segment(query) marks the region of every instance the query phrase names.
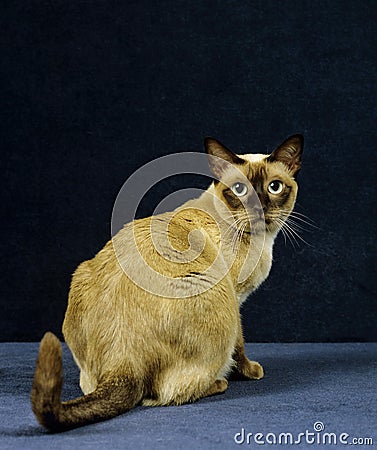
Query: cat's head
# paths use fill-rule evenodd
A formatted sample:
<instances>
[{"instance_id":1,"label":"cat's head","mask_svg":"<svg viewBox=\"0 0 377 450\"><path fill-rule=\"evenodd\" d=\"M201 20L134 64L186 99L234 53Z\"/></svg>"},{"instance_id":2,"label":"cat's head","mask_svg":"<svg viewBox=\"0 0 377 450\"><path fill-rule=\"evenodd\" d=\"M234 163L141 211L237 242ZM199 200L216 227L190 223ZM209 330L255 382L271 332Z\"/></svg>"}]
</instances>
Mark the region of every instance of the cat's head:
<instances>
[{"instance_id":1,"label":"cat's head","mask_svg":"<svg viewBox=\"0 0 377 450\"><path fill-rule=\"evenodd\" d=\"M296 178L301 166L301 159L303 147L303 136L298 134L290 137L269 155L261 154L248 154L240 155L234 153L214 138L205 138L205 149L208 154L210 167L212 172L216 178L213 189L215 194L226 206L236 221L245 231L258 232L264 231L274 233L278 232L293 209L295 202L298 188Z\"/></svg>"}]
</instances>

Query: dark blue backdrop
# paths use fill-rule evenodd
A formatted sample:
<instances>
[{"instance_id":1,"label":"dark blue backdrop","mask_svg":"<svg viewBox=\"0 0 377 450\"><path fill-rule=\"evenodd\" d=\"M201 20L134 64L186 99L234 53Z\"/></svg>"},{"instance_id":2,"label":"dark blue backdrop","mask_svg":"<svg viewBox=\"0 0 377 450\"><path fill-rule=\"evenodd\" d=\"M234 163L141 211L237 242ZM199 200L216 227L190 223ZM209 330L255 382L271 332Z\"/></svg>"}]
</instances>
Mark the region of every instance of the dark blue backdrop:
<instances>
[{"instance_id":1,"label":"dark blue backdrop","mask_svg":"<svg viewBox=\"0 0 377 450\"><path fill-rule=\"evenodd\" d=\"M292 133L304 133L306 143L298 210L313 219L319 228L302 236L313 245L294 248L279 237L272 272L264 286L250 298L244 309L245 334L248 341L376 341L376 195L376 1L242 1L233 0L189 2L179 0L155 1L22 1L2 2L0 15L2 48L1 79L2 222L0 340L37 340L47 328L59 333L64 314L71 273L82 260L92 257L110 237L110 218L115 197L126 178L138 167L156 157L179 151L202 151L202 137L212 134L236 151L268 151Z\"/></svg>"}]
</instances>

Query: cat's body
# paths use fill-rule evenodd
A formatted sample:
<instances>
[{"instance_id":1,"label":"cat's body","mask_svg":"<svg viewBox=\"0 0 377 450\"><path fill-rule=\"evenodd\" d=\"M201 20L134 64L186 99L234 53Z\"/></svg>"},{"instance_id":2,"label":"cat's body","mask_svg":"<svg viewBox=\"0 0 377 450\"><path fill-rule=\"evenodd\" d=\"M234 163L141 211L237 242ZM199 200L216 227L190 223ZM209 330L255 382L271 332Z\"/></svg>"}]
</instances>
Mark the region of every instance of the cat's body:
<instances>
[{"instance_id":1,"label":"cat's body","mask_svg":"<svg viewBox=\"0 0 377 450\"><path fill-rule=\"evenodd\" d=\"M59 431L112 417L129 409L141 402L145 405L177 405L225 391L227 387L226 377L233 368L249 379L260 379L264 371L258 363L249 361L245 355L239 308L241 303L267 278L272 262L272 250L275 237L294 205L298 188L294 178L300 167L302 138L297 135L290 138L271 155L234 155L215 140L206 140L207 153L222 159L209 162L217 179L201 197L190 201L173 212L135 221L126 225L94 258L81 264L73 276L63 331L66 340L81 371L80 384L85 396L62 404L60 398L62 378L60 342L50 333L46 334L41 344L32 393L32 407L40 423L51 430ZM237 192L245 186L240 180L243 174L256 191L241 195ZM247 220L241 211L247 209L257 212L258 220ZM236 231L228 235L233 229L230 217L236 218ZM136 281L141 280L150 287L143 290ZM148 272L142 262L144 257L153 272ZM273 182L275 191L266 195L266 185L269 189ZM277 194L277 179L285 189ZM191 251L196 258L188 257ZM261 226L262 208L264 213Z\"/></svg>"}]
</instances>

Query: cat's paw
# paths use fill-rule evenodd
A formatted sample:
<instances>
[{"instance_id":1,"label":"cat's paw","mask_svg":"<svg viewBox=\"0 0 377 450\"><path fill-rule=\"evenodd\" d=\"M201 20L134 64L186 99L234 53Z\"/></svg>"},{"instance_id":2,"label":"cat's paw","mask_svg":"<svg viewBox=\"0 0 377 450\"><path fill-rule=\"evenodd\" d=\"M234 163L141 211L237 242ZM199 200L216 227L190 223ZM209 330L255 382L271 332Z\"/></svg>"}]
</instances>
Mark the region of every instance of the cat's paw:
<instances>
[{"instance_id":1,"label":"cat's paw","mask_svg":"<svg viewBox=\"0 0 377 450\"><path fill-rule=\"evenodd\" d=\"M228 382L225 378L221 378L221 379L215 381L213 385L212 384L204 395L204 397L206 397L221 394L225 392L227 390L228 386Z\"/></svg>"},{"instance_id":2,"label":"cat's paw","mask_svg":"<svg viewBox=\"0 0 377 450\"><path fill-rule=\"evenodd\" d=\"M248 379L255 379L257 380L263 378L264 374L264 372L263 367L257 362L246 359L242 362L242 364L237 365L237 369L240 374Z\"/></svg>"}]
</instances>

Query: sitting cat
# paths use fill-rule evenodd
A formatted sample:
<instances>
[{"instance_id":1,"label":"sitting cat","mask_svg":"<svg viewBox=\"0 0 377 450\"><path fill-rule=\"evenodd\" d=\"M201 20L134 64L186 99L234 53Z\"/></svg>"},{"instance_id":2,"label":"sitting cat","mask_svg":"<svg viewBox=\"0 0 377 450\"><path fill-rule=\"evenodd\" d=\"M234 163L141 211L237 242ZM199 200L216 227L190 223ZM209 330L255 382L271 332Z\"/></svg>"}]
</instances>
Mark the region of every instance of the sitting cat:
<instances>
[{"instance_id":1,"label":"sitting cat","mask_svg":"<svg viewBox=\"0 0 377 450\"><path fill-rule=\"evenodd\" d=\"M125 225L94 258L81 264L73 276L63 328L64 337L80 369L80 383L84 396L61 403L62 377L62 345L52 333L46 333L41 342L31 395L32 408L40 424L52 431L61 431L110 418L125 412L140 403L144 405L178 405L225 391L228 384L226 378L232 369L248 379L259 379L264 376L261 364L249 360L245 354L239 309L241 304L268 276L272 262L272 251L274 240L293 209L297 193L296 176L300 169L303 140L302 135L293 135L269 155L256 154L236 155L215 139L205 138L205 146L211 170L216 179L200 197L188 202L172 212L133 221ZM147 288L140 287L139 279Z\"/></svg>"}]
</instances>

